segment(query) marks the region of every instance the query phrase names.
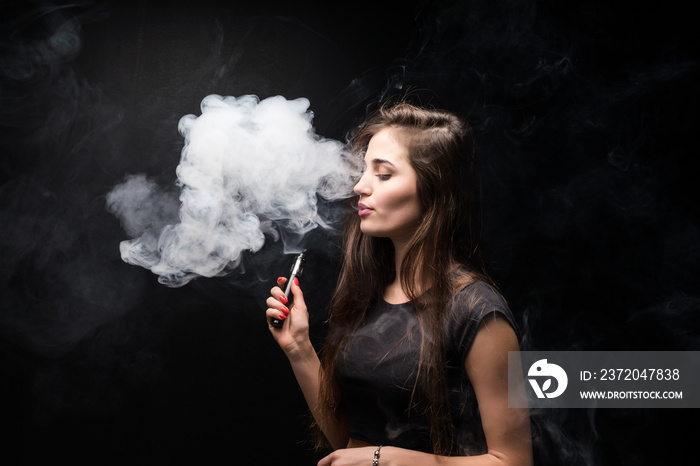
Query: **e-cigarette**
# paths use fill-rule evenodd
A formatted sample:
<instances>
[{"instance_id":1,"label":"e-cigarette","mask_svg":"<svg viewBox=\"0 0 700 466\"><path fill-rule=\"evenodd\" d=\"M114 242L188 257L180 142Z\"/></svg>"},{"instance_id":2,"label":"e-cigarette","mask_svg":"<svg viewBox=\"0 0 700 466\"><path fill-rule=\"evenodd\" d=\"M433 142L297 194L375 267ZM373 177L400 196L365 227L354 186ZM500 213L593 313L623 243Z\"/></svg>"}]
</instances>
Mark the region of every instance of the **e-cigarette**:
<instances>
[{"instance_id":1,"label":"e-cigarette","mask_svg":"<svg viewBox=\"0 0 700 466\"><path fill-rule=\"evenodd\" d=\"M301 276L303 270L303 266L305 262L305 253L303 252L297 256L295 261L292 266L290 274L284 294L288 299L290 296L292 283L295 278ZM271 320L271 325L276 328L281 328L283 325L283 321L275 318Z\"/></svg>"}]
</instances>

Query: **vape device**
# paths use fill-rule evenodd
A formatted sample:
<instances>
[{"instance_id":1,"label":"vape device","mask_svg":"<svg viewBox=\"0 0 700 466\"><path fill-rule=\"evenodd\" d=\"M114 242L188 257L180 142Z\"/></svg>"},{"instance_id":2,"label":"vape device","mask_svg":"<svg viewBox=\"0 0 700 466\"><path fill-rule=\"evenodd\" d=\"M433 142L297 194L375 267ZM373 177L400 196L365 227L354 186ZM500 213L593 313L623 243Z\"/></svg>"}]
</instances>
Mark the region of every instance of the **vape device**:
<instances>
[{"instance_id":1,"label":"vape device","mask_svg":"<svg viewBox=\"0 0 700 466\"><path fill-rule=\"evenodd\" d=\"M291 293L291 286L295 278L301 276L303 268L305 261L305 253L303 252L297 256L295 261L292 266L290 276L287 282L286 288L284 293L287 298L289 298ZM271 325L276 328L281 328L283 325L283 320L274 318L271 322Z\"/></svg>"}]
</instances>

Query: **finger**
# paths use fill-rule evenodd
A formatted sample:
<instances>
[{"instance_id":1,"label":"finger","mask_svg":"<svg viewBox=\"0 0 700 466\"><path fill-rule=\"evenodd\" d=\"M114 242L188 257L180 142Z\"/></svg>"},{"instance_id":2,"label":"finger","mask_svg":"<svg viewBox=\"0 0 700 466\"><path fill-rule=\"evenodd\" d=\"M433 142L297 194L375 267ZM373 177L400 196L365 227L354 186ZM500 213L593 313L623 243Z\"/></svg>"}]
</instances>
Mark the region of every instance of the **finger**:
<instances>
[{"instance_id":1,"label":"finger","mask_svg":"<svg viewBox=\"0 0 700 466\"><path fill-rule=\"evenodd\" d=\"M288 299L280 287L273 287L270 291L271 297L275 299L283 304L287 304L288 303ZM269 303L268 306L272 307Z\"/></svg>"},{"instance_id":2,"label":"finger","mask_svg":"<svg viewBox=\"0 0 700 466\"><path fill-rule=\"evenodd\" d=\"M288 317L289 312L288 311L285 313L277 309L269 308L266 312L266 317L269 324L271 328L273 326L271 324L273 320L279 320L284 322Z\"/></svg>"},{"instance_id":3,"label":"finger","mask_svg":"<svg viewBox=\"0 0 700 466\"><path fill-rule=\"evenodd\" d=\"M322 459L317 463L317 466L331 466L332 462L331 464L330 454Z\"/></svg>"},{"instance_id":4,"label":"finger","mask_svg":"<svg viewBox=\"0 0 700 466\"><path fill-rule=\"evenodd\" d=\"M304 295L299 285L299 281L296 277L293 281L291 286L291 290L294 300L295 306L298 307L306 308L304 297Z\"/></svg>"},{"instance_id":5,"label":"finger","mask_svg":"<svg viewBox=\"0 0 700 466\"><path fill-rule=\"evenodd\" d=\"M288 307L283 304L278 300L272 297L269 297L266 301L268 308L274 311L281 312L285 314L286 315L288 315L290 311Z\"/></svg>"},{"instance_id":6,"label":"finger","mask_svg":"<svg viewBox=\"0 0 700 466\"><path fill-rule=\"evenodd\" d=\"M337 459L341 459L337 456L339 455L339 450L336 450L328 455L322 459L317 463L317 466L332 466L334 462Z\"/></svg>"}]
</instances>

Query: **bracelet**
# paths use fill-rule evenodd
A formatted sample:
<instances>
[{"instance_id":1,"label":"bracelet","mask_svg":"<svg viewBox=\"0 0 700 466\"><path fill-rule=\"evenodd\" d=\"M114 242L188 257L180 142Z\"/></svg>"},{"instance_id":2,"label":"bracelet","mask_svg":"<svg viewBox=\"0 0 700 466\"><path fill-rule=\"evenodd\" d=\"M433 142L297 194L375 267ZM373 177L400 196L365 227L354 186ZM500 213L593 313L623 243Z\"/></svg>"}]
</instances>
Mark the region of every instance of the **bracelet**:
<instances>
[{"instance_id":1,"label":"bracelet","mask_svg":"<svg viewBox=\"0 0 700 466\"><path fill-rule=\"evenodd\" d=\"M373 459L372 466L379 466L380 450L382 447L380 444L374 453L374 457Z\"/></svg>"}]
</instances>

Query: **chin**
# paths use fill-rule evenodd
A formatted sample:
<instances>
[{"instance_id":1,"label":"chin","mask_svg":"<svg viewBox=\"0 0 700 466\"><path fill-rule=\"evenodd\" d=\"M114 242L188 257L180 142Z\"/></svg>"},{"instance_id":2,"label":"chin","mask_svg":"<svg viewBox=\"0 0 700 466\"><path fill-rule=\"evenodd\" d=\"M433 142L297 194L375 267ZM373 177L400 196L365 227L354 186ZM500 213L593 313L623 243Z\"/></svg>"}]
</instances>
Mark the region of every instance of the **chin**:
<instances>
[{"instance_id":1,"label":"chin","mask_svg":"<svg viewBox=\"0 0 700 466\"><path fill-rule=\"evenodd\" d=\"M361 223L360 226L360 231L364 234L368 236L379 237L383 236L376 231L376 230Z\"/></svg>"}]
</instances>

